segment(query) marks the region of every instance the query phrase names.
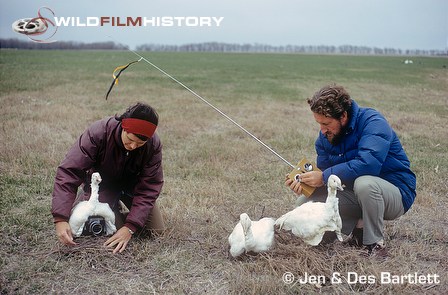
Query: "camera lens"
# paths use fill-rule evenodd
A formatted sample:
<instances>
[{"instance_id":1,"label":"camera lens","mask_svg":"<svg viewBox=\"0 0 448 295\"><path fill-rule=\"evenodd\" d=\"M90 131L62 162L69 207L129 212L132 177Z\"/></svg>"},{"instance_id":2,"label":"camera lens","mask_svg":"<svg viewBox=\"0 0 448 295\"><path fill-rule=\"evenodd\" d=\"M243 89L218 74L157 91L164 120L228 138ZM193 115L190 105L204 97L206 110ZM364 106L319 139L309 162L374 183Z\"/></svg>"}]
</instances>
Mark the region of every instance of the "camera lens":
<instances>
[{"instance_id":1,"label":"camera lens","mask_svg":"<svg viewBox=\"0 0 448 295\"><path fill-rule=\"evenodd\" d=\"M101 235L102 231L103 233L103 228L102 224L98 221L95 221L91 223L90 227L90 231L91 231L93 235L98 236L96 235Z\"/></svg>"}]
</instances>

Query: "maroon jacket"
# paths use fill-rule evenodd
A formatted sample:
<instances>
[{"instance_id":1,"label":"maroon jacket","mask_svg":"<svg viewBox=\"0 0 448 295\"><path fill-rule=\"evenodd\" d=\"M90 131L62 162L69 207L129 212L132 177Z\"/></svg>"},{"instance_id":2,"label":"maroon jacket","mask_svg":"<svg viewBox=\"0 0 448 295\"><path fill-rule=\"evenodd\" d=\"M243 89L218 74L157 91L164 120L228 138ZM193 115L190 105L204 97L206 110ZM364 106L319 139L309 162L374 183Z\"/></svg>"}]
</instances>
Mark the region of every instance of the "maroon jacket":
<instances>
[{"instance_id":1,"label":"maroon jacket","mask_svg":"<svg viewBox=\"0 0 448 295\"><path fill-rule=\"evenodd\" d=\"M162 145L157 134L150 138L145 145L132 151L126 151L121 139L122 126L113 116L94 123L84 132L71 148L57 169L55 180L52 203L52 214L55 221L68 221L75 199L78 187L84 182L84 199L88 199L90 195L90 177L93 172L99 172L102 178L99 191L99 202L106 202L113 208L117 206L122 191L130 193L133 199L130 211L124 224L134 231L144 226L149 213L160 193L163 185L162 154Z\"/></svg>"}]
</instances>

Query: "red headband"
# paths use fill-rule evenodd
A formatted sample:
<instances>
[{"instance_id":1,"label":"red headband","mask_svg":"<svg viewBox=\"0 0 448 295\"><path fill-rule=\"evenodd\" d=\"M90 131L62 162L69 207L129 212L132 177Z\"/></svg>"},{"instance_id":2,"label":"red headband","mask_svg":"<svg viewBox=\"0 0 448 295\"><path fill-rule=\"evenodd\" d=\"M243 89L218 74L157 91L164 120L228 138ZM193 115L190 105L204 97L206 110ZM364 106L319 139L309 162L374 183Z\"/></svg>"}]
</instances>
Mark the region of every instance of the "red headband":
<instances>
[{"instance_id":1,"label":"red headband","mask_svg":"<svg viewBox=\"0 0 448 295\"><path fill-rule=\"evenodd\" d=\"M148 121L140 119L134 118L126 118L122 119L122 127L126 132L145 136L148 138L152 137L157 127L156 125Z\"/></svg>"}]
</instances>

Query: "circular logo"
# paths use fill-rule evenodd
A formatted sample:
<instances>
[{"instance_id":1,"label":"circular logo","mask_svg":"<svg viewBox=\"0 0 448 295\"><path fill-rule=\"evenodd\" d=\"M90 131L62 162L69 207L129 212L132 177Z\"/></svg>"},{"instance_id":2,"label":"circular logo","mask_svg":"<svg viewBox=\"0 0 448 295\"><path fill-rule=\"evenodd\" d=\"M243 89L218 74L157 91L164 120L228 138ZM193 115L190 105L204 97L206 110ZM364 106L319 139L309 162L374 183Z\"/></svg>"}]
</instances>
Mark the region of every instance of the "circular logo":
<instances>
[{"instance_id":1,"label":"circular logo","mask_svg":"<svg viewBox=\"0 0 448 295\"><path fill-rule=\"evenodd\" d=\"M38 16L33 18L25 18L17 20L12 23L12 30L17 33L26 35L29 39L35 42L44 43L52 43L57 41L55 40L49 40L54 36L57 31L57 27L53 21L46 17L42 16L42 11L47 11L51 13L52 17L56 16L53 10L47 7L41 7L38 11ZM51 31L47 32L51 26L53 29L51 33Z\"/></svg>"}]
</instances>

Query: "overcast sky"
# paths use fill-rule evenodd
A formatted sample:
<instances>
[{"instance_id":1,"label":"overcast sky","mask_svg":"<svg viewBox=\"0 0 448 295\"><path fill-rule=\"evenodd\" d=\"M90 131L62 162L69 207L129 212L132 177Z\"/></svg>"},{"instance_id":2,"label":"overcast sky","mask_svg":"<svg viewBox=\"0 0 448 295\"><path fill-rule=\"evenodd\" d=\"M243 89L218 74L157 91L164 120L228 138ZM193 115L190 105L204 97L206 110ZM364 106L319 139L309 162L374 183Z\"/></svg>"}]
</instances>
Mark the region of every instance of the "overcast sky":
<instances>
[{"instance_id":1,"label":"overcast sky","mask_svg":"<svg viewBox=\"0 0 448 295\"><path fill-rule=\"evenodd\" d=\"M258 43L274 45L351 45L403 49L433 49L446 50L448 46L448 0L256 0L135 0L131 1L91 0L64 1L59 0L0 0L0 37L28 40L26 36L12 32L12 23L19 19L36 17L38 9L43 6L51 7L57 17L79 17L81 22L86 22L87 17L119 17L123 20L127 17L223 17L219 26L205 27L189 27L185 26L161 27L146 26L136 27L120 27L108 25L87 27L73 26L60 26L54 38L58 40L87 42L110 41L109 35L132 48L137 45L150 43L159 44L180 44L204 42L249 43ZM46 11L44 16L50 16Z\"/></svg>"}]
</instances>

